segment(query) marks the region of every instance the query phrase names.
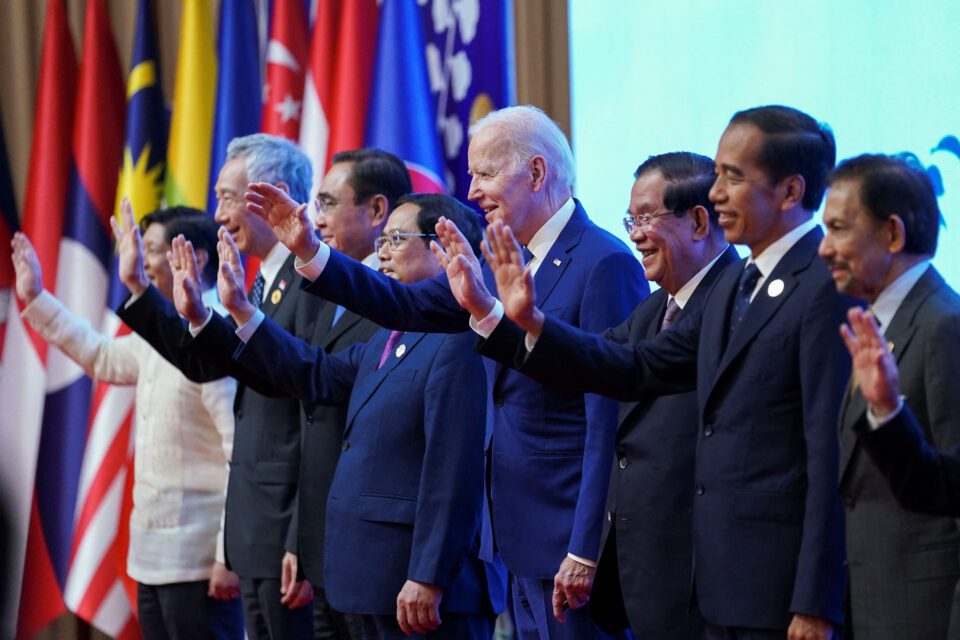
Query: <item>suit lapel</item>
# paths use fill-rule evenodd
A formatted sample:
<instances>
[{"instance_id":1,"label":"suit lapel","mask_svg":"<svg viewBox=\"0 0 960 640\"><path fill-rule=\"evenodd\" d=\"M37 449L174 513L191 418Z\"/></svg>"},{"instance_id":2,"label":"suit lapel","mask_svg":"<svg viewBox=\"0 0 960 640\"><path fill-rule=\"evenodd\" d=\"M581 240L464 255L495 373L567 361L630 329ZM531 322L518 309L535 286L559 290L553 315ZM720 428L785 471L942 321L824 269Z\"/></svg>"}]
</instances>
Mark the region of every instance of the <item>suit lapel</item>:
<instances>
[{"instance_id":1,"label":"suit lapel","mask_svg":"<svg viewBox=\"0 0 960 640\"><path fill-rule=\"evenodd\" d=\"M765 280L763 286L759 289L724 351L715 380L719 378L731 363L755 337L796 289L799 283L798 275L809 267L811 260L816 257L816 249L822 237L822 233L819 228L815 228L802 237L784 256ZM731 305L736 281L727 300ZM727 322L723 322L726 331ZM782 283L782 288L776 283Z\"/></svg>"},{"instance_id":2,"label":"suit lapel","mask_svg":"<svg viewBox=\"0 0 960 640\"><path fill-rule=\"evenodd\" d=\"M329 301L324 307L329 307L329 314L323 312L317 322L326 322L325 326L329 327L320 340L319 346L324 349L328 347L345 333L361 321L362 317L350 311L345 309L337 322L332 324L337 305Z\"/></svg>"},{"instance_id":3,"label":"suit lapel","mask_svg":"<svg viewBox=\"0 0 960 640\"><path fill-rule=\"evenodd\" d=\"M376 358L367 363L372 369L369 374L359 376L359 382L354 388L348 414L344 436L352 429L353 422L357 414L370 400L376 392L393 371L409 359L413 351L427 334L412 332L405 333L381 368L376 368L390 333L382 330L377 336L377 340L371 342L372 351L366 357ZM402 350L402 357L397 357L397 353Z\"/></svg>"},{"instance_id":4,"label":"suit lapel","mask_svg":"<svg viewBox=\"0 0 960 640\"><path fill-rule=\"evenodd\" d=\"M659 331L659 327L664 316L668 300L668 296L665 290L661 289L651 295L651 304L656 304L656 309L646 327L639 327L636 336L638 342L653 339ZM630 418L633 413L641 403L639 400L632 402L620 402L618 410L618 430L628 423ZM684 310L680 310L677 320L683 315ZM631 335L631 342L634 342L635 336ZM655 303L653 298L660 298Z\"/></svg>"},{"instance_id":5,"label":"suit lapel","mask_svg":"<svg viewBox=\"0 0 960 640\"><path fill-rule=\"evenodd\" d=\"M276 315L279 309L285 305L287 300L290 296L292 289L299 285L296 281L297 275L294 268L294 256L290 255L284 263L271 284L265 300L260 307L264 314L272 318Z\"/></svg>"},{"instance_id":6,"label":"suit lapel","mask_svg":"<svg viewBox=\"0 0 960 640\"><path fill-rule=\"evenodd\" d=\"M542 261L534 278L534 282L538 303L541 309L549 298L572 259L571 253L579 243L588 223L588 219L579 202L575 202L577 207Z\"/></svg>"}]
</instances>

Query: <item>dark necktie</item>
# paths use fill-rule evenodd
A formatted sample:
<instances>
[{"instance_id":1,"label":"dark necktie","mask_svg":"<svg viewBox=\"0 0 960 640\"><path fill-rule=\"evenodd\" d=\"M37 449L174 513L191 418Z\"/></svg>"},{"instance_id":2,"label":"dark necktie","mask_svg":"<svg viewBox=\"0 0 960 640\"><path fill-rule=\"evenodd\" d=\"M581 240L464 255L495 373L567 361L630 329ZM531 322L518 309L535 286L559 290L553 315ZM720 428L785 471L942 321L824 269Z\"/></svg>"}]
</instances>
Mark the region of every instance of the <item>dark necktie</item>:
<instances>
[{"instance_id":1,"label":"dark necktie","mask_svg":"<svg viewBox=\"0 0 960 640\"><path fill-rule=\"evenodd\" d=\"M732 336L736 328L739 324L746 312L750 304L752 294L761 275L760 271L755 263L750 263L744 270L740 277L731 314L729 328L729 335Z\"/></svg>"},{"instance_id":2,"label":"dark necktie","mask_svg":"<svg viewBox=\"0 0 960 640\"><path fill-rule=\"evenodd\" d=\"M265 283L265 279L262 273L262 271L258 270L257 275L251 287L248 298L251 303L258 308L261 306L263 298L263 294Z\"/></svg>"},{"instance_id":3,"label":"dark necktie","mask_svg":"<svg viewBox=\"0 0 960 640\"><path fill-rule=\"evenodd\" d=\"M668 301L663 319L660 326L660 330L663 331L669 328L673 324L681 310L674 297L670 297Z\"/></svg>"},{"instance_id":4,"label":"dark necktie","mask_svg":"<svg viewBox=\"0 0 960 640\"><path fill-rule=\"evenodd\" d=\"M404 334L404 332L395 330L390 333L378 365L378 369L384 365L391 353Z\"/></svg>"}]
</instances>

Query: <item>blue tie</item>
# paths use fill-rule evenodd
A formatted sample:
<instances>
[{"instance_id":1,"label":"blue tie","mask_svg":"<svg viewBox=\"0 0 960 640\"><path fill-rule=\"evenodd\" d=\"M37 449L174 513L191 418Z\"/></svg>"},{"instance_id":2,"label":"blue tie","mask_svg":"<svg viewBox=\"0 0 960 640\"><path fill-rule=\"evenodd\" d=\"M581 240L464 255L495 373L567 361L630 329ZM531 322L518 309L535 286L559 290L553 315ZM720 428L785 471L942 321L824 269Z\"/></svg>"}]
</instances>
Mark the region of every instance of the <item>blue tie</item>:
<instances>
[{"instance_id":1,"label":"blue tie","mask_svg":"<svg viewBox=\"0 0 960 640\"><path fill-rule=\"evenodd\" d=\"M736 328L739 324L746 312L750 304L751 297L758 281L761 276L760 270L755 263L750 263L744 270L740 277L731 314L729 328L729 336L732 336Z\"/></svg>"}]
</instances>

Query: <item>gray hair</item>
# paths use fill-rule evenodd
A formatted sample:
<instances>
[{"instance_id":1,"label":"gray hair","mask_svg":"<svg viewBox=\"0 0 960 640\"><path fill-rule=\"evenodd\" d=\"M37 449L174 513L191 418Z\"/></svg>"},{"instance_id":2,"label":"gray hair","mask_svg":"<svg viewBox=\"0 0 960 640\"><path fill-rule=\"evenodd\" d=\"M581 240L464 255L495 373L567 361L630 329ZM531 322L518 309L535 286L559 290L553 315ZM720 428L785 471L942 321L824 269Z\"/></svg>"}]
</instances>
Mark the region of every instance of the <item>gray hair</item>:
<instances>
[{"instance_id":1,"label":"gray hair","mask_svg":"<svg viewBox=\"0 0 960 640\"><path fill-rule=\"evenodd\" d=\"M554 184L572 188L575 177L575 171L572 151L569 142L558 124L537 107L530 105L523 105L503 108L489 113L470 126L469 133L471 138L485 129L492 127L499 130L512 155L512 167L514 171L522 171L532 156L541 155L546 159L554 174L551 180Z\"/></svg>"},{"instance_id":2,"label":"gray hair","mask_svg":"<svg viewBox=\"0 0 960 640\"><path fill-rule=\"evenodd\" d=\"M289 188L291 198L299 203L308 202L312 179L312 167L309 159L297 145L283 138L261 133L233 138L227 146L227 160L245 157L247 165L247 178L251 182L285 183Z\"/></svg>"}]
</instances>

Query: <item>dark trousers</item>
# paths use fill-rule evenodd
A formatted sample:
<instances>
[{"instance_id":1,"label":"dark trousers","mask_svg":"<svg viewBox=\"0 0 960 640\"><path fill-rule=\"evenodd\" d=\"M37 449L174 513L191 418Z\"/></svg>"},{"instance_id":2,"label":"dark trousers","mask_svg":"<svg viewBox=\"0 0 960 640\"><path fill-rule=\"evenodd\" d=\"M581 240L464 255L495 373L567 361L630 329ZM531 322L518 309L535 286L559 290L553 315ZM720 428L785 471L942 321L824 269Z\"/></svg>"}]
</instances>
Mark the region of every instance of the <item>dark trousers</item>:
<instances>
[{"instance_id":1,"label":"dark trousers","mask_svg":"<svg viewBox=\"0 0 960 640\"><path fill-rule=\"evenodd\" d=\"M137 584L137 598L139 623L144 640L175 640L204 639L243 640L243 616L239 599L223 602L207 596L208 580L198 581L156 585Z\"/></svg>"},{"instance_id":2,"label":"dark trousers","mask_svg":"<svg viewBox=\"0 0 960 640\"><path fill-rule=\"evenodd\" d=\"M547 580L523 578L511 574L511 587L513 598L513 612L516 635L521 640L580 640L603 639L615 637L631 637L627 635L611 636L601 631L592 620L588 604L578 609L565 611L565 622L559 622L553 614L552 599L554 585L553 580Z\"/></svg>"},{"instance_id":3,"label":"dark trousers","mask_svg":"<svg viewBox=\"0 0 960 640\"><path fill-rule=\"evenodd\" d=\"M362 640L406 640L415 639L422 640L426 638L430 640L490 640L493 634L495 619L494 615L455 613L441 611L441 625L426 636L418 634L406 636L400 628L395 615L359 615Z\"/></svg>"},{"instance_id":4,"label":"dark trousers","mask_svg":"<svg viewBox=\"0 0 960 640\"><path fill-rule=\"evenodd\" d=\"M361 634L359 616L352 614L345 614L333 609L327 600L324 590L314 586L313 612L313 620L314 640L361 640Z\"/></svg>"},{"instance_id":5,"label":"dark trousers","mask_svg":"<svg viewBox=\"0 0 960 640\"><path fill-rule=\"evenodd\" d=\"M280 580L273 578L240 578L241 597L243 602L243 612L247 635L250 640L308 640L312 637L313 615L312 603L300 608L292 610L281 604Z\"/></svg>"}]
</instances>

